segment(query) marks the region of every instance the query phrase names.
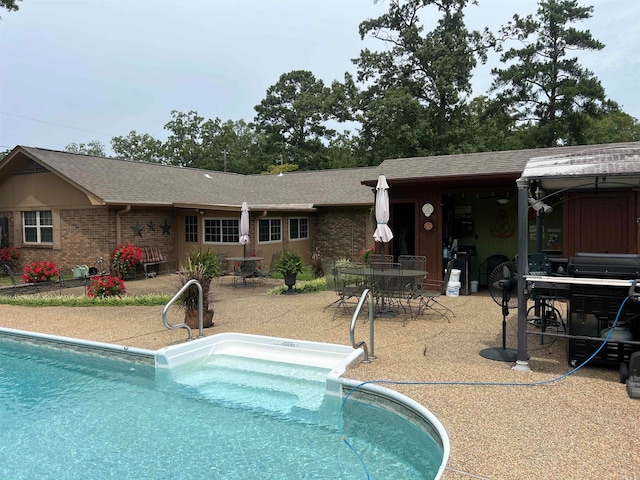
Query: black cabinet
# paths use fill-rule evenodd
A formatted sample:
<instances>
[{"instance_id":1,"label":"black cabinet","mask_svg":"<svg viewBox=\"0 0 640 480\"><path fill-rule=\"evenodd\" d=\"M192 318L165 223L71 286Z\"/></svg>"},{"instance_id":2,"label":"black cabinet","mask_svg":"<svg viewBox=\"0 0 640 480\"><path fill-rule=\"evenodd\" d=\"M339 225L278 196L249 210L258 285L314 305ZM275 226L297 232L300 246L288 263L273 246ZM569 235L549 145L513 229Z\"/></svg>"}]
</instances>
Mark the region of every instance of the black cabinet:
<instances>
[{"instance_id":1,"label":"black cabinet","mask_svg":"<svg viewBox=\"0 0 640 480\"><path fill-rule=\"evenodd\" d=\"M460 251L456 254L456 258L454 260L453 268L461 271L460 280L461 285L459 293L461 295L469 295L471 292L471 280L478 279L478 267L477 256L475 248L471 249L470 248L465 251Z\"/></svg>"},{"instance_id":2,"label":"black cabinet","mask_svg":"<svg viewBox=\"0 0 640 480\"><path fill-rule=\"evenodd\" d=\"M569 297L568 334L576 336L593 338L569 338L567 342L567 359L571 365L578 365L589 359L603 343L596 338L603 338L615 320L620 310L620 317L617 325L625 329L615 332L603 348L591 361L596 364L616 366L623 362L628 362L631 354L635 351L640 350L640 346L616 340L616 333L624 333L632 341L640 341L640 303L628 299L621 311L620 308L628 293L628 288L618 287L604 287L573 285Z\"/></svg>"}]
</instances>

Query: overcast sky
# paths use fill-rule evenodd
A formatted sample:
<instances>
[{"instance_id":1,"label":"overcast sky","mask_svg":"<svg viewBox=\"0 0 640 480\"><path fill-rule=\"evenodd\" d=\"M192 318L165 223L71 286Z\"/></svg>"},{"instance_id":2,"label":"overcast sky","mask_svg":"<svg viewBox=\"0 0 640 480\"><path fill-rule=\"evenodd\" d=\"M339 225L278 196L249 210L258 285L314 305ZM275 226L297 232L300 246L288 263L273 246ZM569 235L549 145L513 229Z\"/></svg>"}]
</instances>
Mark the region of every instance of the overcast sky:
<instances>
[{"instance_id":1,"label":"overcast sky","mask_svg":"<svg viewBox=\"0 0 640 480\"><path fill-rule=\"evenodd\" d=\"M70 142L83 143L98 139L110 153L110 138L135 131L166 140L165 124L171 119L170 111L197 111L202 117L251 121L255 114L253 107L264 98L268 87L276 83L281 74L300 69L308 70L328 84L356 71L351 61L364 46L381 50L384 45L371 39L362 41L358 33L358 24L387 10L387 1L355 0L23 0L17 13L0 10L0 149L23 145L62 150ZM624 111L640 119L640 96L638 92L640 65L640 0L593 0L582 3L595 6L594 17L577 27L591 30L594 37L607 45L603 52L580 54L580 60L600 78L608 96L622 105ZM479 6L467 8L467 22L470 28L489 27L495 31L515 14L535 13L536 0L479 0ZM485 93L491 82L489 71L494 62L489 66L479 68L474 80L475 94Z\"/></svg>"}]
</instances>

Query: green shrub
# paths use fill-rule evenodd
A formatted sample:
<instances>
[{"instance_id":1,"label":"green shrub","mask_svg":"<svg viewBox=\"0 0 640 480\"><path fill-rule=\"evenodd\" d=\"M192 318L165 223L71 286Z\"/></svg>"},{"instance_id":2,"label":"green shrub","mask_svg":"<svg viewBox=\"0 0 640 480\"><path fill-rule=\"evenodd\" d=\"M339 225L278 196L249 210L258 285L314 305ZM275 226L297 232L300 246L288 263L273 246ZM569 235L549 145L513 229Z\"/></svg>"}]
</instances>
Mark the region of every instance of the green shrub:
<instances>
[{"instance_id":1,"label":"green shrub","mask_svg":"<svg viewBox=\"0 0 640 480\"><path fill-rule=\"evenodd\" d=\"M298 274L302 272L304 268L304 264L301 256L298 252L294 251L284 251L281 255L275 267L276 271L280 272L282 275L293 274Z\"/></svg>"},{"instance_id":2,"label":"green shrub","mask_svg":"<svg viewBox=\"0 0 640 480\"><path fill-rule=\"evenodd\" d=\"M205 248L198 246L188 253L187 258L187 267L182 270L193 270L197 267L202 267L204 276L211 279L219 277L221 274L221 259L220 257L213 248Z\"/></svg>"},{"instance_id":3,"label":"green shrub","mask_svg":"<svg viewBox=\"0 0 640 480\"><path fill-rule=\"evenodd\" d=\"M309 280L297 281L294 290L298 293L308 293L322 291L326 290L327 286L326 282L324 278L318 278ZM285 285L281 285L273 288L266 292L271 295L279 295L284 293L289 288Z\"/></svg>"}]
</instances>

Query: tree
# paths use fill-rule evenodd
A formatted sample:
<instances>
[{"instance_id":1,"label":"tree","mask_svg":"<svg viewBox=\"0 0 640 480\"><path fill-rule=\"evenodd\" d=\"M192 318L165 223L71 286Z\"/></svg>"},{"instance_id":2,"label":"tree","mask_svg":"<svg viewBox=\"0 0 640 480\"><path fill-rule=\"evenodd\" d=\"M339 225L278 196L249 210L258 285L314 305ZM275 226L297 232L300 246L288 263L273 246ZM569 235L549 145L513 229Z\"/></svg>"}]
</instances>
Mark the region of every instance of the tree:
<instances>
[{"instance_id":1,"label":"tree","mask_svg":"<svg viewBox=\"0 0 640 480\"><path fill-rule=\"evenodd\" d=\"M216 158L222 161L219 164L221 170L226 171L245 174L254 174L261 172L261 164L254 158L256 154L256 146L259 141L259 134L256 130L255 126L242 120L235 121L231 120L227 120L219 125L219 132L213 144L215 144Z\"/></svg>"},{"instance_id":2,"label":"tree","mask_svg":"<svg viewBox=\"0 0 640 480\"><path fill-rule=\"evenodd\" d=\"M635 142L640 141L640 122L635 118L619 110L617 104L613 104L611 109L597 117L588 117L586 122L587 124L584 133L584 143L591 144L598 144L624 142Z\"/></svg>"},{"instance_id":3,"label":"tree","mask_svg":"<svg viewBox=\"0 0 640 480\"><path fill-rule=\"evenodd\" d=\"M275 163L279 159L288 163L296 163L304 170L324 168L326 148L323 142L329 140L336 132L325 125L331 117L331 89L327 88L321 80L316 79L310 71L295 70L280 76L278 82L267 89L266 96L259 105L254 107L257 113L255 119L257 126L265 133L267 141L267 153Z\"/></svg>"},{"instance_id":4,"label":"tree","mask_svg":"<svg viewBox=\"0 0 640 480\"><path fill-rule=\"evenodd\" d=\"M132 159L137 161L141 161L166 164L168 162L164 156L164 150L162 142L147 134L138 135L136 131L131 131L126 137L120 136L112 138L111 143L112 149L119 158Z\"/></svg>"},{"instance_id":5,"label":"tree","mask_svg":"<svg viewBox=\"0 0 640 480\"><path fill-rule=\"evenodd\" d=\"M19 6L17 5L17 1L23 1L21 0L0 0L0 6L8 11L15 11L19 10Z\"/></svg>"},{"instance_id":6,"label":"tree","mask_svg":"<svg viewBox=\"0 0 640 480\"><path fill-rule=\"evenodd\" d=\"M471 91L472 72L478 61L485 61L487 44L491 39L489 32L468 31L464 21L464 9L469 0L390 0L388 12L377 18L364 21L360 25L361 38L369 35L384 42L388 47L386 51L374 52L366 48L354 62L358 67L358 81L368 85L360 99L361 122L363 126L363 138L362 151L373 157L371 163L386 157L449 153L451 145L459 140L452 138L448 127L451 121L455 121ZM433 31L425 33L422 19L428 13L438 14Z\"/></svg>"},{"instance_id":7,"label":"tree","mask_svg":"<svg viewBox=\"0 0 640 480\"><path fill-rule=\"evenodd\" d=\"M65 147L65 151L72 153L82 154L86 155L95 156L106 156L105 149L104 145L100 142L96 140L93 140L87 143L70 143Z\"/></svg>"},{"instance_id":8,"label":"tree","mask_svg":"<svg viewBox=\"0 0 640 480\"><path fill-rule=\"evenodd\" d=\"M353 137L348 130L337 135L331 139L327 148L327 168L350 168L364 166L356 154L358 137Z\"/></svg>"},{"instance_id":9,"label":"tree","mask_svg":"<svg viewBox=\"0 0 640 480\"><path fill-rule=\"evenodd\" d=\"M255 147L259 142L259 136L253 125L247 123L242 120L222 122L219 118L205 120L195 110L187 113L171 111L172 119L163 127L171 133L164 143L148 134L142 134L132 131L127 135L112 138L112 149L120 157L150 162L248 174L261 172L260 164L252 160L256 154Z\"/></svg>"},{"instance_id":10,"label":"tree","mask_svg":"<svg viewBox=\"0 0 640 480\"><path fill-rule=\"evenodd\" d=\"M586 126L584 115L596 115L605 99L604 89L592 72L579 65L577 57L567 57L573 50L600 50L605 46L593 38L589 30L581 31L569 25L592 17L593 7L578 6L577 0L539 0L536 16L529 15L523 18L517 15L501 31L503 41L515 40L520 46L510 48L501 55L501 60L507 67L492 69L495 77L492 87L498 94L498 98L508 107L516 111L514 118L520 122L536 127L537 146L551 146L574 143L582 136L581 132Z\"/></svg>"},{"instance_id":11,"label":"tree","mask_svg":"<svg viewBox=\"0 0 640 480\"><path fill-rule=\"evenodd\" d=\"M513 150L525 148L523 144L523 128L517 126L515 121L510 114L499 101L483 96L479 96L470 101L465 107L464 125L451 124L450 128L460 129L461 141L456 145L458 153L469 153L487 151Z\"/></svg>"},{"instance_id":12,"label":"tree","mask_svg":"<svg viewBox=\"0 0 640 480\"><path fill-rule=\"evenodd\" d=\"M203 128L210 128L213 121L209 120L208 126L204 126L205 121L204 117L199 116L196 111L189 111L187 114L173 110L171 113L172 119L163 127L171 132L164 145L164 153L169 163L174 165L198 168L204 168L210 157L206 143L207 134L203 132Z\"/></svg>"}]
</instances>

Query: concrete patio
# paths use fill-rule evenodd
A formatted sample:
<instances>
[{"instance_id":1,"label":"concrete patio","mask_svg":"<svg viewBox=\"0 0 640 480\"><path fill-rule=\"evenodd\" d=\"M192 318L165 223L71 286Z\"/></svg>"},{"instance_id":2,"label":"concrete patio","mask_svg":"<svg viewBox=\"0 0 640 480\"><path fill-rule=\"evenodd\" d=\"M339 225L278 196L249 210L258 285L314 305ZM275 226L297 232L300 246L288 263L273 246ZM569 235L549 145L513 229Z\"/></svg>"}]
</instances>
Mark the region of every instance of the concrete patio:
<instances>
[{"instance_id":1,"label":"concrete patio","mask_svg":"<svg viewBox=\"0 0 640 480\"><path fill-rule=\"evenodd\" d=\"M403 318L375 319L375 353L378 358L369 364L362 364L348 372L348 376L360 380L383 380L389 382L432 382L439 383L406 385L386 383L386 387L398 390L426 406L440 419L451 439L451 455L444 479L635 479L640 478L640 437L637 431L640 420L640 402L629 398L616 370L588 367L557 381L542 385L532 384L558 378L571 370L566 359L564 340L547 338L542 346L538 336L529 336L531 373L513 372L510 364L488 360L479 355L480 350L501 345L501 309L485 291L471 296L445 297L441 300L456 313L450 324L442 317L424 315L403 325ZM287 296L266 295L266 291L280 282L273 279L256 288L234 288L228 278L212 285L215 326L204 331L206 335L227 332L238 332L344 344L348 344L350 316L340 314L333 320L334 310L322 310L336 298L333 291ZM54 307L34 308L1 305L0 326L151 349L182 342L187 337L184 330L168 331L161 322L162 307ZM127 282L128 294L159 293L174 294L179 289L177 275L163 275L156 278ZM508 318L508 347L515 347L516 316L514 310ZM368 326L358 322L356 340L368 340ZM173 323L181 322L183 313L172 309L168 318ZM81 287L62 293L82 294ZM486 382L506 384L497 387Z\"/></svg>"}]
</instances>

